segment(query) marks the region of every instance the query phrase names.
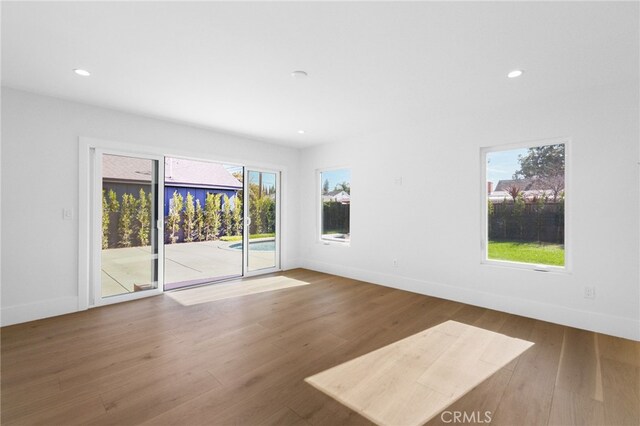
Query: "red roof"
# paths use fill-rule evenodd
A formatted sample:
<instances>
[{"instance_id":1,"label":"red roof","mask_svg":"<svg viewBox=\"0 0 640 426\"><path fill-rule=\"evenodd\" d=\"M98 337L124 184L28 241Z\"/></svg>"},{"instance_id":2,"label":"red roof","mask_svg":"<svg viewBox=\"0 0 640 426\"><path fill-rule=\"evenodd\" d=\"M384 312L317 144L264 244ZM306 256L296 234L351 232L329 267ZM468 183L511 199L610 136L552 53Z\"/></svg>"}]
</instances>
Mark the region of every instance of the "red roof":
<instances>
[{"instance_id":1,"label":"red roof","mask_svg":"<svg viewBox=\"0 0 640 426\"><path fill-rule=\"evenodd\" d=\"M223 187L233 189L242 189L242 185L223 165L218 163L165 157L165 185L188 186ZM102 173L104 179L146 182L151 182L151 174L152 160L105 154L103 158L103 168Z\"/></svg>"}]
</instances>

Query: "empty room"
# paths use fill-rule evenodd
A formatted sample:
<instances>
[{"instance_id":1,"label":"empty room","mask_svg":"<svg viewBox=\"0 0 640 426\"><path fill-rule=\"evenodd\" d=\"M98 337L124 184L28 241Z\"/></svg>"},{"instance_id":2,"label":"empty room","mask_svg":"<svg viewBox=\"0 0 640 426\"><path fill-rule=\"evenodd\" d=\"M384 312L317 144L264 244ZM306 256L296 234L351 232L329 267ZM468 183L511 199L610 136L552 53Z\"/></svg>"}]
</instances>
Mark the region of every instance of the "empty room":
<instances>
[{"instance_id":1,"label":"empty room","mask_svg":"<svg viewBox=\"0 0 640 426\"><path fill-rule=\"evenodd\" d=\"M561 2L159 1L1 1L0 288L0 425L77 425L294 426L375 425L640 425L640 2Z\"/></svg>"}]
</instances>

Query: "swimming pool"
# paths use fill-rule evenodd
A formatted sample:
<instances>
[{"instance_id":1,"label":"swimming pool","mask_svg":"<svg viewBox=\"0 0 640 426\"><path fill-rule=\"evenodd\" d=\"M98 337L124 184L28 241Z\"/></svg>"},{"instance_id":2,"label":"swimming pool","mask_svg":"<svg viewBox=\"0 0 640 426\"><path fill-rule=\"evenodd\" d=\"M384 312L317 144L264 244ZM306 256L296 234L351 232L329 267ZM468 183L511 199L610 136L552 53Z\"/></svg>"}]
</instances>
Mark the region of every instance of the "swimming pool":
<instances>
[{"instance_id":1,"label":"swimming pool","mask_svg":"<svg viewBox=\"0 0 640 426\"><path fill-rule=\"evenodd\" d=\"M250 247L248 248L252 251L275 251L275 240L270 240L268 241L254 241L250 242ZM229 248L236 250L243 250L243 244L244 243L240 242L229 245Z\"/></svg>"}]
</instances>

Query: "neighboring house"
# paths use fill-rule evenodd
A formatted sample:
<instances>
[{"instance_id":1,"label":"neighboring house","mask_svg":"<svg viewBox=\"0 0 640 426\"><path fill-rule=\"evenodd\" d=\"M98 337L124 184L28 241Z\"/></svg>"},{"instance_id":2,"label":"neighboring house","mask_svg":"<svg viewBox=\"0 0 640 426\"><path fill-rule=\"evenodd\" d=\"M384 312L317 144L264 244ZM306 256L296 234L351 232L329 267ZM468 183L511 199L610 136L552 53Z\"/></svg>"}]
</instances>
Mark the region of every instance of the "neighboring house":
<instances>
[{"instance_id":1,"label":"neighboring house","mask_svg":"<svg viewBox=\"0 0 640 426\"><path fill-rule=\"evenodd\" d=\"M518 187L523 194L524 197L530 199L535 196L546 194L550 199L553 198L554 192L552 189L544 187L544 183L539 180L527 179L520 179L512 180L500 180L493 190L492 183L489 183L487 188L488 194L488 199L493 202L503 201L506 196L507 201L513 199L509 192L510 188L514 186Z\"/></svg>"},{"instance_id":2,"label":"neighboring house","mask_svg":"<svg viewBox=\"0 0 640 426\"><path fill-rule=\"evenodd\" d=\"M323 193L322 198L323 202L339 202L343 204L350 204L350 194L343 190L335 190L329 192Z\"/></svg>"},{"instance_id":3,"label":"neighboring house","mask_svg":"<svg viewBox=\"0 0 640 426\"><path fill-rule=\"evenodd\" d=\"M166 157L165 162L165 188L164 192L165 210L165 217L168 213L170 201L175 190L186 199L187 191L194 196L194 201L199 200L203 208L207 193L224 193L232 200L243 187L241 182L232 175L223 165L216 163ZM151 174L152 160L120 156L104 155L102 169L103 181L103 188L107 190L113 189L120 200L124 193L131 193L137 197L141 187L148 193L151 187Z\"/></svg>"}]
</instances>

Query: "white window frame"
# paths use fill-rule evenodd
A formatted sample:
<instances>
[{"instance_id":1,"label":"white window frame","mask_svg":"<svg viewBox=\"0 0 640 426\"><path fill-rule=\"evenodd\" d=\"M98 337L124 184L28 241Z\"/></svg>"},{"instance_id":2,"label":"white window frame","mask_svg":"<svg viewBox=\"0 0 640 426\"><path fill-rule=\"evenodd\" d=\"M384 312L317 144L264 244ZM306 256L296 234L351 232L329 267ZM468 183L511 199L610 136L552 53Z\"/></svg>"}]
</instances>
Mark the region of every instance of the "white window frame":
<instances>
[{"instance_id":1,"label":"white window frame","mask_svg":"<svg viewBox=\"0 0 640 426\"><path fill-rule=\"evenodd\" d=\"M573 195L571 177L571 139L567 137L556 138L528 141L483 147L480 150L480 210L481 214L480 261L481 265L513 268L541 272L570 273L572 265L572 219L571 208ZM565 262L564 266L542 265L510 261L489 259L487 247L488 239L488 218L487 205L488 201L487 186L487 171L486 160L489 153L551 145L565 144L565 169L564 242L564 248Z\"/></svg>"},{"instance_id":2,"label":"white window frame","mask_svg":"<svg viewBox=\"0 0 640 426\"><path fill-rule=\"evenodd\" d=\"M316 170L316 201L317 223L317 233L316 231L317 238L316 242L327 246L346 247L350 247L352 234L351 223L351 206L352 194L350 194L350 209L349 226L350 236L349 240L328 239L323 237L323 228L322 230L323 222L322 213L323 209L322 192L322 173L347 169L351 172L351 179L349 183L351 186L353 177L353 169L349 166L333 166L335 167L322 168ZM351 187L351 192L353 192L353 188Z\"/></svg>"}]
</instances>

